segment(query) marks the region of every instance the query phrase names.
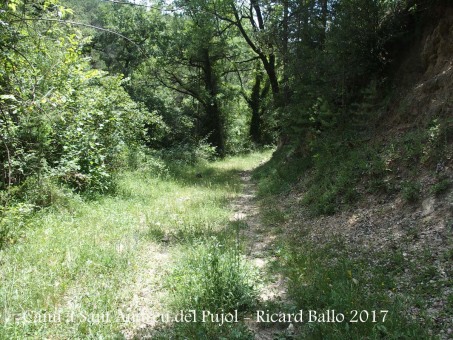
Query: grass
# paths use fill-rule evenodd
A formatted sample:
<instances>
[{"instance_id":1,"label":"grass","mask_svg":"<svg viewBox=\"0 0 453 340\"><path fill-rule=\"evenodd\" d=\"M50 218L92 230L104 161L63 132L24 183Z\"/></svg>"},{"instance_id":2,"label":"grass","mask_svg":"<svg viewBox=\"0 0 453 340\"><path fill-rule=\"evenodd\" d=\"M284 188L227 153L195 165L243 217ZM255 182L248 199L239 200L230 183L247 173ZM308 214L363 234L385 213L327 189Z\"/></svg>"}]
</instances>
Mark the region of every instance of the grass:
<instances>
[{"instance_id":1,"label":"grass","mask_svg":"<svg viewBox=\"0 0 453 340\"><path fill-rule=\"evenodd\" d=\"M222 161L194 166L143 166L136 171L125 173L119 178L116 194L93 201L74 199L64 207L53 206L34 213L21 228L20 237L0 251L0 339L47 338L61 339L72 338L122 338L121 331L128 327L136 327L122 323L119 313L137 293L130 288L141 268L147 265L146 253L151 246L161 247L163 237L168 239L173 262L182 272L178 283L183 286L190 283L190 275L184 273L184 259L188 256L193 257L191 270L196 269L196 253L200 261L213 244L202 246L204 240L213 238L230 239L236 230L226 231L230 214L229 201L240 191L239 172L251 168L267 158L269 154L256 153L252 155L232 158ZM225 248L216 255L227 275L225 279L237 282L237 292L244 288L244 294L251 297L252 291L249 283L244 286L236 279L248 270L242 264L233 266L232 260L240 257L239 250L230 243L224 243ZM175 300L185 301L184 291L176 290ZM238 330L232 329L230 333L244 334L239 324ZM231 301L243 297L242 293L235 293ZM104 320L108 314L110 319Z\"/></svg>"},{"instance_id":2,"label":"grass","mask_svg":"<svg viewBox=\"0 0 453 340\"><path fill-rule=\"evenodd\" d=\"M408 295L409 287L404 292L398 290L400 276L408 264L400 253L367 254L337 238L320 245L301 235L288 235L280 237L278 248L278 258L272 269L283 274L287 281L288 302L270 307L273 313L283 310L287 313L296 313L300 310L304 311L306 323L296 325L296 339L303 339L422 339L429 339L433 337L426 330L433 327L428 317L415 320L408 318L406 312L409 306L416 304L415 297L422 294L418 291ZM334 310L336 315L343 314L346 322L310 322L308 318L309 311L315 311L318 319L324 315L325 320ZM420 284L430 279L433 271L421 273L416 282ZM410 286L414 286L414 282L409 282ZM429 286L424 289L434 288Z\"/></svg>"},{"instance_id":3,"label":"grass","mask_svg":"<svg viewBox=\"0 0 453 340\"><path fill-rule=\"evenodd\" d=\"M450 192L451 182L442 172L436 176L431 172L452 154L449 144L440 138L436 131L429 127L384 140L361 142L359 135L338 134L326 135L313 142L309 155L302 155L292 146L285 146L277 151L271 161L258 168L254 174L262 200L261 211L262 221L270 227L284 229L279 235L276 250L276 259L270 268L276 274L282 274L287 283L288 302L268 305L273 312L292 312L314 310L320 313L330 310L345 314L346 319L350 319L354 310L367 312L389 310L386 322L307 323L302 325L295 325L297 339L430 339L450 327L441 325L430 312L442 319L448 312L446 307L432 307L432 301L438 299L445 301L440 292L452 286L440 275L439 270L433 262L437 255L428 249L423 250L413 248L420 236L420 228L406 230L406 239L382 249L362 248L352 242L346 243L329 235L304 234L305 227L311 230L310 224L317 225L325 218L318 215L331 215L349 209L348 214L354 212L355 204L366 195L371 196L377 200L402 198L406 205L417 205L426 194L440 196ZM427 192L423 186L420 175L430 173L438 179ZM444 249L441 256L451 257L451 251ZM373 245L372 232L368 244ZM340 214L337 223L342 221ZM285 331L280 335L285 338ZM325 227L330 228L329 221Z\"/></svg>"},{"instance_id":4,"label":"grass","mask_svg":"<svg viewBox=\"0 0 453 340\"><path fill-rule=\"evenodd\" d=\"M193 310L199 315L206 311L219 314L238 313L240 319L254 309L291 313L301 309L321 312L334 309L350 318L354 310L371 312L389 310L386 322L330 323L311 323L296 325L297 337L303 339L390 339L429 338L427 331L431 326L423 314L418 321L408 320L403 312L410 306L425 308L424 301L435 288L430 282L437 274L435 267L412 268L401 251L365 254L337 239L321 247L302 235L290 235L281 227L297 215L280 207L274 193L288 193L302 174L301 169L314 171L306 159L282 163L288 157L281 150L270 163L261 165L256 175L261 195L267 197L262 202L262 222L278 232L278 240L274 247L275 261L269 265L268 274L281 274L286 278L289 302L271 301L264 305L257 302L257 287L262 279L244 257L238 230L247 226L243 221L231 222L230 202L241 190L239 173L251 169L270 157L270 151L189 166L185 164L151 160L134 171L124 173L118 178L116 193L93 200L84 200L77 196L66 197L64 205L54 205L37 212L30 211L27 206L18 206L2 223L14 227L14 237L6 236L7 243L0 251L0 339L123 338L124 331L135 331L140 324L122 322L122 315L135 308L176 314ZM217 318L206 322L189 322L159 323L144 329L155 339L181 338L196 339L252 339L254 335L243 322L222 324ZM347 193L342 190L353 183L341 179L353 172L357 174L367 170L367 175L380 180L381 160L368 158L363 148L359 153L350 154L332 179L319 178L318 204L324 200L323 193L332 191L332 203ZM396 280L408 269L419 274L405 286ZM329 168L338 162L314 160L319 169ZM429 263L433 255L429 251L414 263ZM407 243L417 236L417 231L407 230ZM142 294L142 305L131 305L132 301ZM412 284L415 288L411 295L406 293ZM283 338L292 336L281 332Z\"/></svg>"},{"instance_id":5,"label":"grass","mask_svg":"<svg viewBox=\"0 0 453 340\"><path fill-rule=\"evenodd\" d=\"M356 202L359 197L357 186L361 178L367 177L371 186L378 187L382 184L385 173L384 162L378 157L376 149L373 145L350 149L347 142L338 142L335 136L320 141L316 144L310 155L297 155L289 148L279 150L271 161L258 169L255 174L255 178L259 181L259 193L261 197L271 196L276 194L288 192L299 182L303 182L306 190L303 201L313 215L330 215L345 208ZM343 137L337 137L341 141Z\"/></svg>"},{"instance_id":6,"label":"grass","mask_svg":"<svg viewBox=\"0 0 453 340\"><path fill-rule=\"evenodd\" d=\"M180 334L187 338L237 338L244 339L252 335L244 328L240 329L233 324L224 323L223 318L238 314L238 320L242 320L244 313L256 305L257 295L256 285L259 280L255 270L247 262L241 254L238 243L225 237L214 237L195 244L184 250L186 257L173 268L165 281L172 294L170 303L174 311L195 311L196 315L205 322L189 323L178 323L173 330L172 334ZM160 334L169 336L168 329Z\"/></svg>"},{"instance_id":7,"label":"grass","mask_svg":"<svg viewBox=\"0 0 453 340\"><path fill-rule=\"evenodd\" d=\"M287 145L279 149L269 162L259 167L253 177L258 180L259 196L266 197L289 192L298 186L302 186L304 191L302 203L313 216L331 215L352 207L364 194L379 195L391 195L399 194L407 203L416 203L422 194L420 185L417 181L418 173L413 171L415 165L421 170L435 169L437 165L443 164L451 155L451 142L447 140L448 121L434 120L430 125L407 132L402 135L390 137L385 143L378 139L364 139L365 133L348 130L328 131L311 142L309 151L304 154L295 146ZM434 195L439 196L448 191L451 184L449 179L438 178L438 182L430 189Z\"/></svg>"}]
</instances>

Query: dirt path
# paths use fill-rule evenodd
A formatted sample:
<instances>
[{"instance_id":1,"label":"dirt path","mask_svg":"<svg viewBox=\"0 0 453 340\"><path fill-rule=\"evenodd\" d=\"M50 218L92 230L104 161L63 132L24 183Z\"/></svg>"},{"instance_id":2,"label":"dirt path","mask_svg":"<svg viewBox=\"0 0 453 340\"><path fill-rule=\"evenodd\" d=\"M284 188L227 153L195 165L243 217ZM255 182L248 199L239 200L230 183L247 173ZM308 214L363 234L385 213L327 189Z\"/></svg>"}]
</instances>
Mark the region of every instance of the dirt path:
<instances>
[{"instance_id":1,"label":"dirt path","mask_svg":"<svg viewBox=\"0 0 453 340\"><path fill-rule=\"evenodd\" d=\"M159 323L156 320L158 316L166 312L164 303L167 293L162 285L163 281L162 279L171 261L170 255L165 244L158 244L149 242L144 248L139 251L135 260L137 268L134 279L125 289L125 294L131 291L134 292L131 299L126 299L124 304L121 309L122 313L126 316L130 318L130 322L125 323L125 328L121 331L126 339L152 339L155 326ZM147 228L144 216L140 222L143 230Z\"/></svg>"},{"instance_id":2,"label":"dirt path","mask_svg":"<svg viewBox=\"0 0 453 340\"><path fill-rule=\"evenodd\" d=\"M276 260L274 250L276 237L271 227L266 227L261 221L256 193L256 185L251 181L251 171L245 171L240 173L243 189L241 194L232 202L233 214L231 218L231 222L239 222L244 224L240 236L245 246L245 254L248 260L256 266L262 279L259 298L259 306L263 306L270 302L285 301L285 283L282 277L278 275L271 275L269 266ZM171 257L165 244L150 243L140 251L135 265L139 266L133 281L125 290L134 292L132 299L126 300L123 306L123 313L136 317L136 320L125 327L122 332L126 339L152 339L156 327L155 316L164 313L165 306L162 304L166 297L166 293L162 283L162 277L171 264ZM276 332L280 332L283 330L273 326L264 328L254 321L255 317L251 315L247 326L254 332L256 340L273 340ZM142 220L143 228L146 228L146 223Z\"/></svg>"},{"instance_id":3,"label":"dirt path","mask_svg":"<svg viewBox=\"0 0 453 340\"><path fill-rule=\"evenodd\" d=\"M257 191L256 186L251 179L251 171L245 171L240 174L243 185L243 192L232 204L234 212L232 220L244 223L245 227L241 230L241 234L246 246L246 256L260 271L260 276L263 280L263 284L260 289L260 306L272 301L277 302L285 301L286 295L286 289L284 280L282 276L277 274L271 274L270 267L271 263L276 261L275 253L274 249L277 236L271 228L264 225L261 221L261 217L259 211L258 201L256 195ZM255 338L261 340L273 340L275 331L282 331L273 327L261 328L259 324L254 321L253 316L248 323L249 328L255 333Z\"/></svg>"}]
</instances>

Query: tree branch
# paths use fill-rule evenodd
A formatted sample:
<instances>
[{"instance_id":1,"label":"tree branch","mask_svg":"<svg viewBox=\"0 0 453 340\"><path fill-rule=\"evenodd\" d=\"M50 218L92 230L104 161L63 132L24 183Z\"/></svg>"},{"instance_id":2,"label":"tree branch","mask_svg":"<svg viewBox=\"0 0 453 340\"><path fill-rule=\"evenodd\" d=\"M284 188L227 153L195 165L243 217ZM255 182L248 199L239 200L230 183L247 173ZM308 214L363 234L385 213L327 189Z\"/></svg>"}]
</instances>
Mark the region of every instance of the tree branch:
<instances>
[{"instance_id":1,"label":"tree branch","mask_svg":"<svg viewBox=\"0 0 453 340\"><path fill-rule=\"evenodd\" d=\"M255 56L255 57L245 60L239 61L234 61L234 63L238 64L251 62L252 61L260 59L260 57L259 56Z\"/></svg>"},{"instance_id":2,"label":"tree branch","mask_svg":"<svg viewBox=\"0 0 453 340\"><path fill-rule=\"evenodd\" d=\"M88 24L77 22L66 20L55 19L43 18L22 18L19 20L14 20L10 22L34 21L42 21L55 22L63 24L68 24L77 26L81 26L90 28L105 32L116 35L129 42L138 48L140 52L146 56L148 56L148 54L135 42L129 38L125 36L120 33L104 28L101 27Z\"/></svg>"},{"instance_id":3,"label":"tree branch","mask_svg":"<svg viewBox=\"0 0 453 340\"><path fill-rule=\"evenodd\" d=\"M179 9L162 8L162 7L145 4L135 3L126 1L108 0L101 0L104 2L115 4L123 5L127 5L140 7L144 7L148 9L153 9L162 10L165 12L177 12L178 10Z\"/></svg>"},{"instance_id":4,"label":"tree branch","mask_svg":"<svg viewBox=\"0 0 453 340\"><path fill-rule=\"evenodd\" d=\"M257 17L258 22L258 26L260 30L264 30L264 23L262 13L258 3L257 0L251 0L251 5L254 9ZM250 11L251 13L251 8Z\"/></svg>"},{"instance_id":5,"label":"tree branch","mask_svg":"<svg viewBox=\"0 0 453 340\"><path fill-rule=\"evenodd\" d=\"M169 84L162 79L157 75L156 77L161 84L166 87L173 90L183 94L189 95L199 101L202 105L206 105L206 103L198 93L184 86L183 81L180 79L173 73L167 70L164 70L165 73L170 76L171 79L179 85L179 87L176 87Z\"/></svg>"}]
</instances>

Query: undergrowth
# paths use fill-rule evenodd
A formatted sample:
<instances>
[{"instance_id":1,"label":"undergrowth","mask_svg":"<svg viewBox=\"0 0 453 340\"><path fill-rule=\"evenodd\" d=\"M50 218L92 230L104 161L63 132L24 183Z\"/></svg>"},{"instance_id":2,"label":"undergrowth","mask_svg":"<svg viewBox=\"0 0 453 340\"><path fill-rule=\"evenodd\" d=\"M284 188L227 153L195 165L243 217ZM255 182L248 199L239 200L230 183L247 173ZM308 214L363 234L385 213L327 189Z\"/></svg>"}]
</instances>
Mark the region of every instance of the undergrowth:
<instances>
[{"instance_id":1,"label":"undergrowth","mask_svg":"<svg viewBox=\"0 0 453 340\"><path fill-rule=\"evenodd\" d=\"M365 257L355 258L350 256L354 251L346 248L342 240L332 241L327 245L318 246L308 241L290 241L283 244L280 249L283 272L288 279L288 292L294 311L302 309L308 314L309 310L316 311L318 317L343 313L346 322L311 322L298 328L299 339L378 339L382 338L391 339L427 339L431 337L426 330L427 325L417 321L408 319L405 312L408 305L407 296L396 294L395 289L396 284L393 280L396 276L389 275L388 266L377 266ZM393 255L387 254L387 259Z\"/></svg>"},{"instance_id":2,"label":"undergrowth","mask_svg":"<svg viewBox=\"0 0 453 340\"><path fill-rule=\"evenodd\" d=\"M417 202L421 194L421 187L417 180L418 172L414 171L414 166L433 172L433 177L453 155L449 138L450 122L434 119L428 126L391 138L383 144L379 139L363 138L363 134L359 134L351 131L329 131L310 142L310 152L301 153L297 146L286 145L277 150L272 159L255 171L254 178L258 180L259 194L262 198L287 192L298 186L303 188L304 193L302 202L312 215L330 215L352 206L365 194L384 195L401 195L403 199L409 203ZM451 181L447 178L440 178L430 191L435 195L439 195L447 191Z\"/></svg>"},{"instance_id":3,"label":"undergrowth","mask_svg":"<svg viewBox=\"0 0 453 340\"><path fill-rule=\"evenodd\" d=\"M180 261L178 272L169 278L168 287L175 287L175 297L185 309L190 301L183 287L193 283L190 291L200 297L199 308L219 303L220 308L242 310L251 305L254 294L251 273L235 243L225 242L236 237L236 228L231 228L231 234L224 234L229 229L230 201L240 190L239 172L248 169L267 158L269 154L255 153L212 163L182 164L175 165L151 158L139 161L133 169L117 175L116 192L106 196L86 197L75 194L68 194L61 205L53 204L43 209L10 201L0 220L2 237L5 242L0 250L0 339L51 338L65 339L88 338L123 338L123 329L133 329L140 325L123 322L120 311L128 313L126 307L136 293L132 284L141 268L150 265L144 255L150 249L168 246L176 262ZM231 338L240 338L248 333L243 323L229 324L222 328L212 325L208 332L216 339L227 332ZM183 338L185 330L168 325L170 334ZM192 275L202 278L211 291L191 279ZM60 315L60 320L44 322L45 318ZM103 319L107 314L111 316L109 323ZM214 236L219 242L210 241Z\"/></svg>"},{"instance_id":4,"label":"undergrowth","mask_svg":"<svg viewBox=\"0 0 453 340\"><path fill-rule=\"evenodd\" d=\"M237 243L213 237L199 242L184 250L186 257L179 261L166 280L168 288L172 295L171 300L172 311L182 311L195 313L197 317L197 322L176 324L174 331L186 337L195 339L204 338L208 339L221 337L230 339L246 339L252 334L240 325L232 323L231 320L242 321L244 313L256 305L257 295L256 285L258 281L258 277L255 271L246 261L241 253ZM225 322L229 317L229 322Z\"/></svg>"}]
</instances>

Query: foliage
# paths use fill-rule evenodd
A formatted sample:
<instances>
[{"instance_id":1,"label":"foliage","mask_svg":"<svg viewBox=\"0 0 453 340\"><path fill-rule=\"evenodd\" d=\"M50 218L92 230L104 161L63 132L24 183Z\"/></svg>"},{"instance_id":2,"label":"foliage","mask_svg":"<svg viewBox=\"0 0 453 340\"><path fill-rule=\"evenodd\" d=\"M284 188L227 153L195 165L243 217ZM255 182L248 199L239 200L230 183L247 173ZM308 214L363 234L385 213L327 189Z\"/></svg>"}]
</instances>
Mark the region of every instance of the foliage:
<instances>
[{"instance_id":1,"label":"foliage","mask_svg":"<svg viewBox=\"0 0 453 340\"><path fill-rule=\"evenodd\" d=\"M443 194L448 191L452 184L450 179L446 178L442 179L439 179L437 183L432 186L431 191L435 196L439 196Z\"/></svg>"},{"instance_id":2,"label":"foliage","mask_svg":"<svg viewBox=\"0 0 453 340\"><path fill-rule=\"evenodd\" d=\"M421 188L419 183L411 181L407 181L403 183L402 188L402 195L404 199L408 202L412 203L417 202L420 197L420 194Z\"/></svg>"},{"instance_id":3,"label":"foliage","mask_svg":"<svg viewBox=\"0 0 453 340\"><path fill-rule=\"evenodd\" d=\"M24 230L29 222L29 219L33 210L34 206L26 203L20 203L8 209L4 208L0 209L0 251L6 245L11 245L15 243L17 239L24 235Z\"/></svg>"},{"instance_id":4,"label":"foliage","mask_svg":"<svg viewBox=\"0 0 453 340\"><path fill-rule=\"evenodd\" d=\"M229 199L240 191L238 172L249 169L267 158L269 154L255 154L193 167L175 166L181 172L158 177L157 173L163 166L157 159L141 156L138 170L124 172L119 176L116 196L104 196L96 202L81 200L76 194L68 199L68 205L35 211L28 205L17 205L0 219L0 234L6 224L12 228L0 250L1 262L1 274L0 297L2 301L0 339L31 338L123 338L125 332L139 331L140 321L123 321L128 316L156 317L156 313L171 312L162 278L168 278L173 260L182 261L178 267L180 278L190 280L190 273L199 268L206 270L211 262L201 254L210 254L219 260L220 286L228 290L230 282L236 295L251 301L251 289L231 280L237 278L248 284L252 280L241 251L236 245L224 240L235 239L236 230L226 227L230 213ZM240 323L219 328L217 324L211 324L212 339L223 335L232 339L253 338L244 325ZM22 316L25 311L29 317L60 313L62 322L13 322L13 318ZM145 292L146 306L153 314L141 314L142 310L135 310L134 297ZM158 228L165 235L170 235L168 248L152 232ZM226 306L240 305L225 293L221 296ZM209 235L216 235L218 242L203 246L202 241ZM102 322L102 316L108 313L112 322ZM192 265L184 273L183 260ZM203 178L195 178L194 173L203 172ZM188 298L183 290L187 287L178 286L178 290ZM189 336L181 331L177 337ZM193 254L200 262L190 260ZM165 333L160 339L170 338ZM91 315L94 319L83 319ZM215 248L220 243L224 246Z\"/></svg>"},{"instance_id":5,"label":"foliage","mask_svg":"<svg viewBox=\"0 0 453 340\"><path fill-rule=\"evenodd\" d=\"M153 2L79 0L7 0L0 5L0 248L2 317L30 310L46 311L60 307L64 313L118 313L118 307L132 298L129 290L119 297L122 281L131 282L141 268L149 268L148 273L167 272L166 287L172 295L172 310L220 313L245 312L256 304L258 276L241 253L238 224L229 223L228 201L239 191L238 174L260 160L233 158L226 163L212 162L219 156L238 154L280 140L274 159L256 172L262 197L291 191L295 184L304 186L303 204L312 214L331 214L350 206L364 193L401 195L410 204L418 201L423 189L411 167L415 164L436 168L437 181L430 190L436 196L449 191L452 182L443 172L443 163L450 155L451 122L435 118L425 127L393 138L385 145L370 137L380 116L388 109L389 99L384 98L388 63L397 56L395 45L411 36L409 22L417 20L420 1L392 0L333 0L279 1L189 0ZM379 268L366 272L371 263L350 259L340 243L322 249L306 243L275 249L288 280L288 292L295 308L318 309L386 308L391 302L394 314L402 303L383 290L393 288L392 278ZM84 320L76 323L9 323L0 329L0 338L25 337L66 338L121 337L118 323L103 324ZM398 315L387 325L307 325L302 334L315 338L410 337L425 336L424 330ZM164 328L163 337L222 338L241 339L254 337L243 323L219 325L213 321L206 323L181 323ZM278 226L290 219L274 206L262 215L264 221ZM95 205L83 201L77 193L105 193L116 189L116 197L100 196ZM175 269L167 270L156 255L169 252L177 257ZM391 258L390 272L403 270L401 255ZM425 280L436 271L433 265L419 274ZM362 281L374 289L371 293L359 285ZM383 288L368 276L381 279Z\"/></svg>"},{"instance_id":6,"label":"foliage","mask_svg":"<svg viewBox=\"0 0 453 340\"><path fill-rule=\"evenodd\" d=\"M226 314L246 311L255 304L257 293L255 288L256 277L237 249L216 239L212 238L191 246L187 253L187 257L177 263L168 278L169 289L172 293L173 302L175 311L195 310L197 315L200 316L209 311L213 315L222 313ZM180 325L180 332L186 336L208 337L227 336L232 330L232 325L224 324L219 320L208 317L205 322L192 323Z\"/></svg>"},{"instance_id":7,"label":"foliage","mask_svg":"<svg viewBox=\"0 0 453 340\"><path fill-rule=\"evenodd\" d=\"M401 194L402 198L409 203L416 203L422 194L422 188L413 170L414 164L419 164L428 169L440 169L436 176L437 182L431 188L432 194L439 195L448 190L450 183L443 171L444 160L449 158L451 153L445 133L448 129L449 124L447 120L435 120L433 124L421 129L410 131L402 135L391 138L384 145L367 137L368 130L364 126L362 133L357 133L353 128L343 129L336 128L324 131L322 137L313 138L307 148L288 145L276 151L271 161L255 170L254 176L259 182L259 194L264 197L287 192L295 187L303 186L304 195L302 202L313 215L329 215L352 206L363 194L388 195Z\"/></svg>"},{"instance_id":8,"label":"foliage","mask_svg":"<svg viewBox=\"0 0 453 340\"><path fill-rule=\"evenodd\" d=\"M104 73L90 68L89 60L81 56L82 45L88 41L76 29L48 20L59 20L70 12L53 1L46 1L38 12L26 2L13 1L1 13L3 47L0 56L2 93L0 99L0 134L3 147L0 152L0 165L2 173L1 188L6 189L24 182L29 176L58 178L78 190L105 191L111 184L111 176L115 168L115 161L123 149L143 141L145 123L158 122L157 118L149 113L140 105L133 102L123 88L123 82L119 76L108 76ZM15 13L20 9L26 15L19 20Z\"/></svg>"},{"instance_id":9,"label":"foliage","mask_svg":"<svg viewBox=\"0 0 453 340\"><path fill-rule=\"evenodd\" d=\"M190 309L194 308L198 311L205 310L215 312L222 311L231 312L235 310L242 311L252 306L256 297L254 290L254 279L237 249L232 249L216 240L203 240L202 244L192 246L186 261L182 261L180 265L175 268L174 272L170 275L169 282L176 297L176 302L180 309Z\"/></svg>"},{"instance_id":10,"label":"foliage","mask_svg":"<svg viewBox=\"0 0 453 340\"><path fill-rule=\"evenodd\" d=\"M132 101L121 86L121 79L117 77L98 77L87 81L74 91L72 96L73 100L68 100L63 107L70 109L62 112L60 117L61 121L54 128L55 134L60 143L58 147L62 152L61 157L58 162L57 171L63 180L80 190L90 189L96 191L106 191L109 187L110 177L115 168L115 161L125 148L132 147L145 137L144 132L144 125L146 121L151 121L152 116L141 107ZM79 114L72 114L75 108Z\"/></svg>"},{"instance_id":11,"label":"foliage","mask_svg":"<svg viewBox=\"0 0 453 340\"><path fill-rule=\"evenodd\" d=\"M313 322L301 328L300 338L316 339L321 338L337 339L390 338L429 338L425 328L417 322L409 319L401 311L407 308L408 301L404 298L397 295L389 295L388 291L395 285L393 275L389 275L389 268L371 265L367 262L372 260L365 258L359 259L352 256L353 251L346 249L344 243L340 240L335 241L331 240L329 245L320 246L308 241L296 241L294 239L278 249L284 271L288 278L288 293L294 302L293 313L303 308L304 314L309 310L315 310L319 319L321 312L326 317L328 312L334 310L336 315L344 314L346 320L352 320L357 310L357 322L345 322L341 324L333 322ZM385 257L387 263L392 263L397 257L393 252L379 255ZM359 321L360 311L367 311L362 314L364 322ZM372 322L372 311L375 311L375 322Z\"/></svg>"},{"instance_id":12,"label":"foliage","mask_svg":"<svg viewBox=\"0 0 453 340\"><path fill-rule=\"evenodd\" d=\"M184 144L175 145L169 148L159 150L156 154L158 154L160 158L169 162L174 165L179 163L181 165L195 165L202 162L211 161L215 159L217 155L217 151L216 148L206 142L206 141L202 140L195 144L190 143Z\"/></svg>"}]
</instances>

